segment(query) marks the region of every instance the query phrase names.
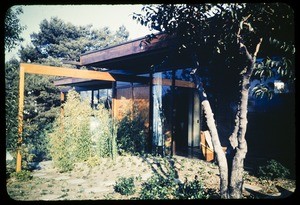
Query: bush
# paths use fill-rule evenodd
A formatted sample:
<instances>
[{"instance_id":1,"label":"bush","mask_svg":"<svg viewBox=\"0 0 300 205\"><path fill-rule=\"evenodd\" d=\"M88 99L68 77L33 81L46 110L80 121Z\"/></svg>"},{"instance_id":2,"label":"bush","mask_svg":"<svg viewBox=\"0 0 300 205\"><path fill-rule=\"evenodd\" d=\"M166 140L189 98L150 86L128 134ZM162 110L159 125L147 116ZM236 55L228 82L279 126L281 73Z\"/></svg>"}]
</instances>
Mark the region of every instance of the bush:
<instances>
[{"instance_id":1,"label":"bush","mask_svg":"<svg viewBox=\"0 0 300 205\"><path fill-rule=\"evenodd\" d=\"M30 171L26 170L22 170L19 172L15 172L10 175L10 177L16 178L18 181L27 181L32 179L32 176Z\"/></svg>"},{"instance_id":2,"label":"bush","mask_svg":"<svg viewBox=\"0 0 300 205\"><path fill-rule=\"evenodd\" d=\"M159 199L174 199L174 196L176 196L176 190L180 186L175 182L173 177L164 178L163 176L159 175L156 174L149 178L146 182L142 184L142 188L140 194L140 199L146 200L149 199L154 199L152 200Z\"/></svg>"},{"instance_id":3,"label":"bush","mask_svg":"<svg viewBox=\"0 0 300 205\"><path fill-rule=\"evenodd\" d=\"M203 187L196 175L194 180L190 182L186 179L184 183L180 183L180 181L175 177L176 173L172 169L167 177L164 177L158 174L154 175L150 178L144 183L142 184L142 188L140 194L140 199L208 199L208 194L206 194Z\"/></svg>"},{"instance_id":4,"label":"bush","mask_svg":"<svg viewBox=\"0 0 300 205\"><path fill-rule=\"evenodd\" d=\"M88 167L92 168L97 166L100 165L101 162L99 157L97 156L92 156L88 158L86 162L88 166Z\"/></svg>"},{"instance_id":5,"label":"bush","mask_svg":"<svg viewBox=\"0 0 300 205\"><path fill-rule=\"evenodd\" d=\"M127 113L122 119L119 123L118 126L117 140L118 150L120 154L126 153L135 154L144 154L146 151L147 145L145 129L144 121L141 115L140 116L136 110L133 117L132 116L131 112L127 112Z\"/></svg>"},{"instance_id":6,"label":"bush","mask_svg":"<svg viewBox=\"0 0 300 205\"><path fill-rule=\"evenodd\" d=\"M48 135L50 139L50 152L55 166L57 166L61 172L71 171L74 167L74 163L86 161L92 156L97 155L100 157L115 157L117 153L116 136L116 128L113 124L110 113L103 105L99 105L96 110L92 109L88 101L81 101L80 96L76 91L72 90L68 93L66 102L64 105L64 117L58 117L55 122L53 132ZM97 127L91 130L91 120L95 121Z\"/></svg>"},{"instance_id":7,"label":"bush","mask_svg":"<svg viewBox=\"0 0 300 205\"><path fill-rule=\"evenodd\" d=\"M55 166L59 167L59 171L64 172L72 170L75 162L80 162L86 160L91 154L91 148L92 144L90 131L89 130L90 122L90 118L92 110L88 101L82 102L80 100L80 95L72 90L68 93L66 102L64 105L64 117L58 117L55 122L55 126L52 133L49 134L50 140L50 152Z\"/></svg>"},{"instance_id":8,"label":"bush","mask_svg":"<svg viewBox=\"0 0 300 205\"><path fill-rule=\"evenodd\" d=\"M273 160L267 161L267 164L263 166L260 166L258 170L258 176L263 179L270 179L272 180L276 178L285 178L289 176L290 175L290 171L280 163L275 160L271 159Z\"/></svg>"},{"instance_id":9,"label":"bush","mask_svg":"<svg viewBox=\"0 0 300 205\"><path fill-rule=\"evenodd\" d=\"M205 194L204 189L201 183L197 178L197 176L195 176L195 178L193 181L189 182L187 180L182 184L180 184L177 194L177 197L180 199L203 199L208 198L208 195Z\"/></svg>"},{"instance_id":10,"label":"bush","mask_svg":"<svg viewBox=\"0 0 300 205\"><path fill-rule=\"evenodd\" d=\"M95 109L93 112L94 116L98 122L99 124L99 128L94 132L94 136L96 136L97 144L97 151L96 151L100 158L101 157L110 157L114 159L116 157L117 153L117 144L116 139L117 131L117 127L112 119L111 114L109 110L105 108L104 104L99 104L96 111Z\"/></svg>"},{"instance_id":11,"label":"bush","mask_svg":"<svg viewBox=\"0 0 300 205\"><path fill-rule=\"evenodd\" d=\"M126 196L134 194L136 190L135 191L134 177L124 178L126 177L121 177L121 179L120 177L114 186L114 190L119 193L123 195L128 195Z\"/></svg>"}]
</instances>

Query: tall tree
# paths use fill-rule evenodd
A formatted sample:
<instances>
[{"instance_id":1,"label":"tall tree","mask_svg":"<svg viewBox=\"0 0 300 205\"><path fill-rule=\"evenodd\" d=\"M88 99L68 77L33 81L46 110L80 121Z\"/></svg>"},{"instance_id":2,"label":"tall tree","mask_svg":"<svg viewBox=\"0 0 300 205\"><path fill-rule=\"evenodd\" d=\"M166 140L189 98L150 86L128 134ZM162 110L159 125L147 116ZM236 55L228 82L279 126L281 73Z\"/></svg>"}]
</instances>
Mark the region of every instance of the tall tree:
<instances>
[{"instance_id":1,"label":"tall tree","mask_svg":"<svg viewBox=\"0 0 300 205\"><path fill-rule=\"evenodd\" d=\"M19 77L18 73L19 63L16 59L11 59L11 60L5 63L5 107L6 129L6 149L9 151L13 151L16 149L17 141L18 120L17 115L18 117L18 104L16 96L18 96L18 89Z\"/></svg>"},{"instance_id":2,"label":"tall tree","mask_svg":"<svg viewBox=\"0 0 300 205\"><path fill-rule=\"evenodd\" d=\"M5 20L5 50L9 52L18 45L18 43L22 42L23 40L22 36L21 38L21 33L26 27L21 25L18 16L23 13L22 7L11 7L6 11Z\"/></svg>"},{"instance_id":3,"label":"tall tree","mask_svg":"<svg viewBox=\"0 0 300 205\"><path fill-rule=\"evenodd\" d=\"M40 31L37 33L32 33L31 36L33 46L22 47L19 52L20 52L21 60L27 62L28 60L32 62L40 61L47 58L52 57L58 59L64 59L68 60L79 61L79 58L82 53L99 49L114 45L125 41L128 39L129 33L123 25L114 33L107 27L99 29L93 29L92 25L82 26L76 26L70 23L66 23L62 20L56 17L52 17L49 21L45 19L40 23Z\"/></svg>"},{"instance_id":4,"label":"tall tree","mask_svg":"<svg viewBox=\"0 0 300 205\"><path fill-rule=\"evenodd\" d=\"M247 151L247 144L246 140L248 99L252 80L258 78L260 82L253 89L253 93L257 96L272 96L273 84L267 83L269 78L279 78L284 81L294 82L294 55L295 51L294 42L294 12L287 4L279 3L242 4L238 3L230 4L168 5L145 5L142 9L142 14L135 13L132 17L145 26L158 31L177 35L179 53L187 53L193 57L194 69L192 73L195 77L205 115L215 151L220 173L220 194L222 198L242 198L244 162ZM230 90L235 87L238 98L234 129L229 139L234 155L232 159L227 161L225 154L222 149L218 131L209 99L205 92L206 82L202 75L204 72L203 65L216 65L216 61L221 62L218 69L208 66L213 72L210 79L216 78L213 75L224 74L225 79L228 75L236 85L229 86ZM218 84L211 85L211 91L217 90Z\"/></svg>"},{"instance_id":5,"label":"tall tree","mask_svg":"<svg viewBox=\"0 0 300 205\"><path fill-rule=\"evenodd\" d=\"M15 137L17 133L17 116L18 110L17 101L16 97L18 93L18 72L19 64L16 59L11 59L5 63L5 107L6 129L6 147L8 151L13 151L16 147L17 138ZM22 7L10 7L6 12L4 21L5 25L5 35L4 37L5 51L9 52L16 47L19 43L23 41L23 39L21 36L21 32L27 27L20 25L19 15L23 13Z\"/></svg>"}]
</instances>

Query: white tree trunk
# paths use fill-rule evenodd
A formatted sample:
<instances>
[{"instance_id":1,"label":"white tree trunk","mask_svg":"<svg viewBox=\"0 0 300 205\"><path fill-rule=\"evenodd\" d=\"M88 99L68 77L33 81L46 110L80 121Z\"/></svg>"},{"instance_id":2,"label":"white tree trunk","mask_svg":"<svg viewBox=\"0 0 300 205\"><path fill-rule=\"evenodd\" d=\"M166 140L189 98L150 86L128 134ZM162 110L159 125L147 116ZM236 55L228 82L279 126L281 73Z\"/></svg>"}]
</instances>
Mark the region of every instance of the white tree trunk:
<instances>
[{"instance_id":1,"label":"white tree trunk","mask_svg":"<svg viewBox=\"0 0 300 205\"><path fill-rule=\"evenodd\" d=\"M200 94L200 96L206 96L202 98L202 105L206 119L207 119L207 123L212 139L213 148L216 156L217 162L219 167L220 179L220 194L221 198L228 198L228 166L226 157L221 145L214 118L214 115L211 108L209 101L207 100L206 95L203 90L199 90Z\"/></svg>"}]
</instances>

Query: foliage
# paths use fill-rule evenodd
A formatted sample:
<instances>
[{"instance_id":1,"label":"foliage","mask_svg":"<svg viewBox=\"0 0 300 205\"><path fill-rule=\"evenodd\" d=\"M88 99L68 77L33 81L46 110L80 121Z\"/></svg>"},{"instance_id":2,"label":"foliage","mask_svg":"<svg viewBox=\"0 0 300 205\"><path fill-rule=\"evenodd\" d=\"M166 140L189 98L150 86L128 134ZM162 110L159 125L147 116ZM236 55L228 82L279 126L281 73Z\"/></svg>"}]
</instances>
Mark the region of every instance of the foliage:
<instances>
[{"instance_id":1,"label":"foliage","mask_svg":"<svg viewBox=\"0 0 300 205\"><path fill-rule=\"evenodd\" d=\"M12 153L16 153L18 134L18 93L19 73L18 69L19 67L19 63L16 59L12 59L5 64L5 103L6 133L6 149ZM37 127L37 122L41 122L40 126L41 126L40 130L43 130L43 133L47 129L44 123L43 118L36 118L32 116L39 111L42 117L44 113L43 110L39 109L37 105L30 107L33 99L29 100L25 96L25 102L23 132L23 142L20 148L22 153L22 168L29 168L28 165L36 158L42 156L46 156L47 151L46 146L47 141L44 136L39 138L40 133L36 131ZM32 88L34 81L30 85L25 87L25 92ZM30 114L30 110L36 110L31 116ZM29 120L28 114L33 119ZM47 100L50 102L52 100ZM41 86L38 88L41 89ZM12 155L15 157L15 154Z\"/></svg>"},{"instance_id":2,"label":"foliage","mask_svg":"<svg viewBox=\"0 0 300 205\"><path fill-rule=\"evenodd\" d=\"M69 171L74 168L74 163L83 161L88 159L91 154L91 135L89 129L90 118L92 110L88 102L81 102L79 94L71 89L67 95L67 100L64 106L64 117L58 117L55 122L55 126L52 133L49 133L50 143L50 152L55 165L59 168L61 172Z\"/></svg>"},{"instance_id":3,"label":"foliage","mask_svg":"<svg viewBox=\"0 0 300 205\"><path fill-rule=\"evenodd\" d=\"M37 158L36 160L39 161L48 157L49 155L49 151L47 147L48 142L46 137L47 133L51 131L52 127L52 123L57 116L59 112L60 101L60 97L58 88L54 86L52 82L57 77L46 76L30 75L26 75L25 80L26 84L25 88L24 111L24 129L23 131L24 143L33 145L31 152L35 154Z\"/></svg>"},{"instance_id":4,"label":"foliage","mask_svg":"<svg viewBox=\"0 0 300 205\"><path fill-rule=\"evenodd\" d=\"M127 40L129 34L124 26L120 26L118 30L114 33L107 27L99 29L93 29L92 25L82 26L76 26L70 23L66 23L62 20L56 17L52 17L49 21L45 19L40 23L40 32L31 34L31 39L33 46L29 45L21 48L20 53L22 61L27 62L28 60L32 62L39 62L43 59L47 59L48 57L52 57L58 59L65 59L69 60L78 61L80 54L90 51L121 43Z\"/></svg>"},{"instance_id":5,"label":"foliage","mask_svg":"<svg viewBox=\"0 0 300 205\"><path fill-rule=\"evenodd\" d=\"M145 129L144 121L142 117L139 112L136 111L132 113L133 112L128 111L124 117L119 121L118 126L117 142L118 146L118 150L120 154L124 153L138 154L136 153L143 154L147 151L146 150L147 146Z\"/></svg>"},{"instance_id":6,"label":"foliage","mask_svg":"<svg viewBox=\"0 0 300 205\"><path fill-rule=\"evenodd\" d=\"M268 179L272 180L276 178L285 178L289 176L290 175L290 171L279 162L273 159L268 161L267 161L266 165L260 166L258 170L258 176L263 179Z\"/></svg>"},{"instance_id":7,"label":"foliage","mask_svg":"<svg viewBox=\"0 0 300 205\"><path fill-rule=\"evenodd\" d=\"M168 178L164 178L163 176L159 175L154 175L146 181L146 182L142 184L142 188L140 192L140 199L145 200L149 199L153 200L158 199L173 199L173 198L176 194L176 189L178 188L178 184L176 183L172 177Z\"/></svg>"},{"instance_id":8,"label":"foliage","mask_svg":"<svg viewBox=\"0 0 300 205\"><path fill-rule=\"evenodd\" d=\"M18 113L18 92L19 74L18 70L19 66L19 62L15 59L11 59L11 60L5 63L5 103L6 135L6 149L11 152L15 152L17 143L18 123L18 117L17 119Z\"/></svg>"},{"instance_id":9,"label":"foliage","mask_svg":"<svg viewBox=\"0 0 300 205\"><path fill-rule=\"evenodd\" d=\"M97 137L98 135L97 146L97 154L101 157L109 157L114 158L117 154L117 149L116 136L117 128L114 122L113 121L111 114L109 110L105 108L104 104L99 104L97 108L94 112L94 116L98 122L98 123L101 127L102 128L99 127L94 134L96 134Z\"/></svg>"},{"instance_id":10,"label":"foliage","mask_svg":"<svg viewBox=\"0 0 300 205\"><path fill-rule=\"evenodd\" d=\"M244 58L237 40L238 38L242 39L242 43L246 46L248 52L252 55L255 53L257 43L262 39L262 51L257 58L258 60L254 71L253 78L262 81L255 85L254 96L260 97L265 93L265 95L271 97L273 88L269 82L275 79L279 79L292 84L294 80L294 55L295 51L294 40L294 12L289 5L282 3L257 3L253 4L241 3L206 3L204 4L159 4L145 5L142 9L142 13L133 13L133 19L153 30L177 35L177 42L173 43L178 53L189 53L196 65L211 65L210 70L214 67L222 67L226 70L219 69L215 70L224 78L223 73L228 79L232 78L232 72L240 74L247 60ZM156 36L154 35L148 35L149 42ZM213 84L214 87L219 86L216 79ZM202 68L201 77L205 74ZM223 90L223 83L219 83ZM266 85L264 87L258 86L262 84Z\"/></svg>"},{"instance_id":11,"label":"foliage","mask_svg":"<svg viewBox=\"0 0 300 205\"><path fill-rule=\"evenodd\" d=\"M64 113L63 117L59 116L55 121L55 125L52 132L48 135L50 142L50 152L55 165L63 172L73 170L75 162L80 162L87 161L90 167L99 163L97 157L110 157L115 158L117 150L114 130L116 130L112 122L111 116L108 110L103 105L99 105L96 110L92 110L91 106L87 100L81 101L80 95L74 90L70 90L67 95L67 101L63 104ZM96 119L98 125L97 129L91 130L90 126L92 117Z\"/></svg>"},{"instance_id":12,"label":"foliage","mask_svg":"<svg viewBox=\"0 0 300 205\"><path fill-rule=\"evenodd\" d=\"M50 77L31 75L26 75L25 80L24 104L23 125L23 148L27 146L27 152L23 154L24 161L30 162L31 160L27 159L26 155L29 156L35 155L35 159L38 160L45 159L48 155L46 133L51 129L51 125L58 112L58 107L60 104L59 93L58 89L50 82L55 78ZM19 84L19 63L16 59L12 59L5 64L5 106L6 114L5 112L6 122L6 148L10 151L15 152L17 143L18 133L18 110Z\"/></svg>"},{"instance_id":13,"label":"foliage","mask_svg":"<svg viewBox=\"0 0 300 205\"><path fill-rule=\"evenodd\" d=\"M166 177L161 176L163 175L156 174L149 178L146 182L142 184L142 188L140 194L140 199L177 199L207 199L208 195L205 192L201 182L196 178L190 182L186 180L184 183L180 183L175 177L172 173Z\"/></svg>"},{"instance_id":14,"label":"foliage","mask_svg":"<svg viewBox=\"0 0 300 205\"><path fill-rule=\"evenodd\" d=\"M203 185L202 184L198 179L196 175L194 180L190 182L186 179L184 183L182 185L181 183L178 190L177 197L180 199L204 199L208 198L208 195L205 194Z\"/></svg>"},{"instance_id":15,"label":"foliage","mask_svg":"<svg viewBox=\"0 0 300 205\"><path fill-rule=\"evenodd\" d=\"M30 171L26 170L22 170L19 172L15 172L10 175L10 177L15 178L19 181L27 181L32 179L32 175Z\"/></svg>"},{"instance_id":16,"label":"foliage","mask_svg":"<svg viewBox=\"0 0 300 205\"><path fill-rule=\"evenodd\" d=\"M93 156L88 157L88 158L86 162L88 166L88 167L92 168L97 166L100 165L101 162L99 156L95 155Z\"/></svg>"},{"instance_id":17,"label":"foliage","mask_svg":"<svg viewBox=\"0 0 300 205\"><path fill-rule=\"evenodd\" d=\"M220 106L226 106L232 103L237 103L235 112L236 118L233 132L229 139L233 149L236 149L236 153L233 157L232 167L228 170L228 164L223 153L217 154L220 171L220 192L222 198L238 198L242 196L241 190L242 180L243 162L247 152L247 148L245 139L247 123L248 95L249 89L257 97L265 95L271 98L275 80L282 80L293 85L294 81L295 56L294 37L294 12L289 5L282 3L256 3L252 4L242 3L206 3L204 4L175 4L145 5L142 9L143 14L134 13L133 18L143 25L155 30L166 33L174 37L173 50L167 53L160 66L165 61L171 61L183 57L191 63L186 65L193 68L192 73L200 95L200 100L204 99L208 103L203 105L210 130L213 134L214 145L219 146L220 141L218 132L209 101L217 103L222 102ZM155 35L147 35L146 42L151 43ZM255 86L253 80L259 81ZM255 88L250 89L253 83Z\"/></svg>"},{"instance_id":18,"label":"foliage","mask_svg":"<svg viewBox=\"0 0 300 205\"><path fill-rule=\"evenodd\" d=\"M127 177L129 178L124 177L120 177L114 186L114 190L119 193L123 195L128 195L126 196L134 194L136 190L135 187L134 181L134 177Z\"/></svg>"},{"instance_id":19,"label":"foliage","mask_svg":"<svg viewBox=\"0 0 300 205\"><path fill-rule=\"evenodd\" d=\"M57 18L53 18L49 21L45 19L40 25L40 32L31 34L32 44L20 49L19 53L21 61L61 67L62 66L69 67L69 65L65 65L61 62L62 58L70 60L76 60L82 52L84 52L105 47L110 44L119 43L127 40L128 36L128 32L124 26L121 26L115 35L108 28L98 29L92 29L92 25L86 26L76 26L65 22ZM30 152L36 155L35 160L39 161L49 157L48 142L46 136L48 132L52 132L53 122L59 112L60 101L59 96L59 90L51 83L58 77L30 75L26 75L25 98L23 139L25 144L32 144ZM8 129L8 132L15 133L14 137L16 142L16 129ZM12 96L16 100L18 94L17 90ZM10 108L6 110L13 110L10 104L6 104ZM14 126L17 127L16 120ZM12 145L16 143L9 143ZM19 81L13 81L17 83Z\"/></svg>"},{"instance_id":20,"label":"foliage","mask_svg":"<svg viewBox=\"0 0 300 205\"><path fill-rule=\"evenodd\" d=\"M5 39L4 37L5 45L5 50L7 50L9 52L13 49L21 42L24 40L21 36L21 32L26 29L26 27L21 25L18 16L23 13L22 7L11 7L6 11L5 20Z\"/></svg>"}]
</instances>

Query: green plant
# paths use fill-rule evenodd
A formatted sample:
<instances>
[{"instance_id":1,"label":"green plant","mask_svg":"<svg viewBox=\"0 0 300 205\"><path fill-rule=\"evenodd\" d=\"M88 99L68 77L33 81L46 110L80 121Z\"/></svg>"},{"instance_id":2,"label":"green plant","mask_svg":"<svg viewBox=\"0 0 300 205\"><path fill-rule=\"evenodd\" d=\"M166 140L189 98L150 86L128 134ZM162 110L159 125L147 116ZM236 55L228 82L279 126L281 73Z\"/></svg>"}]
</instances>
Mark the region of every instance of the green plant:
<instances>
[{"instance_id":1,"label":"green plant","mask_svg":"<svg viewBox=\"0 0 300 205\"><path fill-rule=\"evenodd\" d=\"M116 142L117 134L117 130L118 128L116 124L112 118L111 114L109 110L105 108L103 104L99 104L96 110L94 110L94 116L96 119L99 125L99 127L93 134L97 140L97 154L101 157L110 157L114 159L116 158L117 154L117 140Z\"/></svg>"},{"instance_id":2,"label":"green plant","mask_svg":"<svg viewBox=\"0 0 300 205\"><path fill-rule=\"evenodd\" d=\"M49 149L55 166L59 168L60 172L64 172L72 170L74 167L74 163L88 160L88 166L95 166L99 163L96 158L89 158L96 155L100 157L110 157L114 159L117 155L116 134L117 127L113 121L109 110L107 110L101 103L94 111L91 107L88 101L82 101L79 94L76 91L72 90L68 92L66 103L63 105L64 109L64 116L57 118L52 132L48 134L50 145ZM91 129L91 123L93 119L97 126L95 129Z\"/></svg>"},{"instance_id":3,"label":"green plant","mask_svg":"<svg viewBox=\"0 0 300 205\"><path fill-rule=\"evenodd\" d=\"M178 189L177 194L178 199L207 199L208 197L208 196L205 192L202 184L198 179L196 175L195 178L193 181L189 182L187 181L187 177L183 184L180 184Z\"/></svg>"},{"instance_id":4,"label":"green plant","mask_svg":"<svg viewBox=\"0 0 300 205\"><path fill-rule=\"evenodd\" d=\"M134 177L124 178L126 177L121 177L121 179L120 177L114 186L114 190L119 193L123 195L128 195L126 196L134 194L136 190L135 187L134 181Z\"/></svg>"},{"instance_id":5,"label":"green plant","mask_svg":"<svg viewBox=\"0 0 300 205\"><path fill-rule=\"evenodd\" d=\"M54 165L58 167L60 172L64 172L72 170L75 162L80 162L86 160L91 154L92 148L91 150L92 143L91 139L91 135L89 131L90 122L90 118L92 110L90 106L88 101L82 102L79 95L76 91L72 90L67 94L67 100L64 106L64 117L58 117L55 121L55 125L53 129L53 132L48 134L50 141L50 151L52 158L54 162Z\"/></svg>"},{"instance_id":6,"label":"green plant","mask_svg":"<svg viewBox=\"0 0 300 205\"><path fill-rule=\"evenodd\" d=\"M32 175L30 171L26 170L22 170L19 172L15 172L10 175L11 177L15 178L19 181L27 181L32 179Z\"/></svg>"},{"instance_id":7,"label":"green plant","mask_svg":"<svg viewBox=\"0 0 300 205\"><path fill-rule=\"evenodd\" d=\"M127 112L125 116L120 120L118 124L117 139L118 151L120 154L124 154L128 153L133 154L143 154L146 152L147 144L145 129L145 125L144 124L145 120L138 111L134 111L133 113L131 112Z\"/></svg>"},{"instance_id":8,"label":"green plant","mask_svg":"<svg viewBox=\"0 0 300 205\"><path fill-rule=\"evenodd\" d=\"M289 176L290 172L289 170L280 163L273 159L268 161L267 161L266 165L260 166L259 165L258 172L258 176L263 179L272 179L270 180L277 178L285 178Z\"/></svg>"},{"instance_id":9,"label":"green plant","mask_svg":"<svg viewBox=\"0 0 300 205\"><path fill-rule=\"evenodd\" d=\"M176 189L178 188L178 184L175 182L173 177L169 177L165 178L162 176L157 174L152 176L147 180L147 181L142 184L142 188L140 192L140 199L145 200L152 199L150 200L161 199L173 199L176 194Z\"/></svg>"},{"instance_id":10,"label":"green plant","mask_svg":"<svg viewBox=\"0 0 300 205\"><path fill-rule=\"evenodd\" d=\"M95 155L96 156L92 156L88 157L87 161L86 162L89 168L90 167L91 168L97 166L98 164L99 166L101 162L99 157Z\"/></svg>"}]
</instances>

